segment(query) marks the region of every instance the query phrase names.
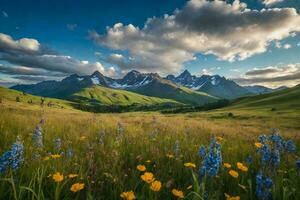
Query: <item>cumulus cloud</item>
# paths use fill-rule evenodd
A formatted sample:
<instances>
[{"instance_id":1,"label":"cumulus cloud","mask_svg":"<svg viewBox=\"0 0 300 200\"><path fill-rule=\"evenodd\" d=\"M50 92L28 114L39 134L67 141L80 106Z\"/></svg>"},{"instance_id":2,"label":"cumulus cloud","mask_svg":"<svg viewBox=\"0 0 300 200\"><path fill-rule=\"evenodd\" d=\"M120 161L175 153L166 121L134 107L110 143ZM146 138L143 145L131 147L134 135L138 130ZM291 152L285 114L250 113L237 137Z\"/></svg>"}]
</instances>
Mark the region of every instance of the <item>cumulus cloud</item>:
<instances>
[{"instance_id":1,"label":"cumulus cloud","mask_svg":"<svg viewBox=\"0 0 300 200\"><path fill-rule=\"evenodd\" d=\"M290 64L282 66L271 66L263 68L255 68L246 72L245 74L237 78L232 79L243 85L247 85L260 84L265 85L271 87L277 87L283 85L293 86L299 84L300 82L300 63L296 63L294 64Z\"/></svg>"},{"instance_id":2,"label":"cumulus cloud","mask_svg":"<svg viewBox=\"0 0 300 200\"><path fill-rule=\"evenodd\" d=\"M97 70L106 75L111 75L115 72L113 68L106 68L99 62L91 63L87 61L83 60L79 60L69 56L54 53L54 51L44 47L35 39L27 38L23 38L18 40L14 40L11 36L1 33L0 34L0 60L4 61L9 63L9 65L0 65L0 72L6 74L23 75L23 81L24 79L25 75L38 76L48 76L48 78L52 78L58 76L65 76L74 73L81 75L90 74ZM29 79L34 80L32 77Z\"/></svg>"},{"instance_id":3,"label":"cumulus cloud","mask_svg":"<svg viewBox=\"0 0 300 200\"><path fill-rule=\"evenodd\" d=\"M267 6L271 6L278 3L285 1L283 0L262 0L262 3L266 5Z\"/></svg>"},{"instance_id":4,"label":"cumulus cloud","mask_svg":"<svg viewBox=\"0 0 300 200\"><path fill-rule=\"evenodd\" d=\"M231 4L224 1L190 0L181 10L177 10L171 15L166 15L162 17L154 17L147 20L142 28L130 24L126 25L119 23L107 28L106 33L100 34L95 31L90 31L90 38L100 45L108 47L114 50L122 50L128 52L131 59L127 58L117 59L112 59L111 62L118 65L121 69L136 68L146 71L158 71L162 73L176 72L180 70L185 62L195 59L195 54L198 53L215 55L218 59L230 61L241 60L266 51L272 41L279 41L300 31L300 17L295 8L277 8L257 10L248 9L246 4L236 0Z\"/></svg>"}]
</instances>

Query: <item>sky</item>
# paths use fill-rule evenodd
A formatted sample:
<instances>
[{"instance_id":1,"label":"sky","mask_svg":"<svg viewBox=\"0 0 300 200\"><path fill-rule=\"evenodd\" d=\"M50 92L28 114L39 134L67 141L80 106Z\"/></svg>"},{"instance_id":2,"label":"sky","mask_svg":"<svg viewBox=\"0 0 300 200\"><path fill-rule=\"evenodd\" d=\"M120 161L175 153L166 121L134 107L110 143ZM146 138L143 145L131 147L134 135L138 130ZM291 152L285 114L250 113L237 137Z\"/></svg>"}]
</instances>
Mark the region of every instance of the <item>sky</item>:
<instances>
[{"instance_id":1,"label":"sky","mask_svg":"<svg viewBox=\"0 0 300 200\"><path fill-rule=\"evenodd\" d=\"M230 0L226 1L216 0L126 0L95 1L89 0L82 1L60 0L29 0L25 1L7 0L0 0L0 85L8 87L17 84L29 84L47 80L59 80L71 74L87 75L97 70L107 76L118 78L123 76L129 71L134 69L144 73L154 72L164 76L171 74L177 75L186 69L195 75L200 76L204 74L217 74L233 80L242 85L263 85L268 87L293 86L300 83L300 0Z\"/></svg>"}]
</instances>

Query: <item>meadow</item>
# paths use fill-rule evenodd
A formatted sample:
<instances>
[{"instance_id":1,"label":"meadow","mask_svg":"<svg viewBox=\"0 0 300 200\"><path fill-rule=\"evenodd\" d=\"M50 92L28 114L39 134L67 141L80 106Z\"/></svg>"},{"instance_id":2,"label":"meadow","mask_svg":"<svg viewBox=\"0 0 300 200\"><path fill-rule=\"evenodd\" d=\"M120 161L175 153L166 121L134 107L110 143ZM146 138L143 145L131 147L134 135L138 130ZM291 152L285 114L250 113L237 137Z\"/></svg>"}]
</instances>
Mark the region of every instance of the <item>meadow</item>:
<instances>
[{"instance_id":1,"label":"meadow","mask_svg":"<svg viewBox=\"0 0 300 200\"><path fill-rule=\"evenodd\" d=\"M193 113L164 115L157 112L137 112L118 114L97 114L79 111L67 106L62 107L50 107L13 101L9 99L3 99L0 105L0 152L2 165L0 165L0 199L142 199L237 199L298 199L300 195L300 172L299 153L296 148L300 149L300 112L296 109L288 109L271 111L269 107L242 107L236 106L210 111ZM5 152L9 152L13 159L4 165Z\"/></svg>"}]
</instances>

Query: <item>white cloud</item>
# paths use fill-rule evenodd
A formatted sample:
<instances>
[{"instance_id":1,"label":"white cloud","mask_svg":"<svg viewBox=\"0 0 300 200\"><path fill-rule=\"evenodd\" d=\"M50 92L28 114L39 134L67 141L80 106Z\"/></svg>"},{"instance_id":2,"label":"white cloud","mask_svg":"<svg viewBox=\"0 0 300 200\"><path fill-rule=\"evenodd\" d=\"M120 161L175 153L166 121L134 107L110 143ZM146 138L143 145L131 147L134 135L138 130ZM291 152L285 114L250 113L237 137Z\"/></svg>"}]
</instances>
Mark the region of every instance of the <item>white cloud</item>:
<instances>
[{"instance_id":1,"label":"white cloud","mask_svg":"<svg viewBox=\"0 0 300 200\"><path fill-rule=\"evenodd\" d=\"M23 38L19 40L13 40L11 36L1 33L0 34L0 51L11 51L9 52L16 51L35 52L37 52L38 51L40 47L40 43L37 40L28 38Z\"/></svg>"},{"instance_id":2,"label":"white cloud","mask_svg":"<svg viewBox=\"0 0 300 200\"><path fill-rule=\"evenodd\" d=\"M292 86L296 85L300 83L300 63L293 63L295 64L291 64L276 66L270 66L262 68L252 68L254 69L248 71L243 75L239 77L234 78L232 79L243 85L250 85L261 84L270 87L277 87L283 85Z\"/></svg>"},{"instance_id":3,"label":"white cloud","mask_svg":"<svg viewBox=\"0 0 300 200\"><path fill-rule=\"evenodd\" d=\"M35 39L22 38L18 40L14 40L11 36L1 33L0 34L0 60L10 63L10 65L5 66L1 65L0 70L1 73L9 74L22 75L30 75L35 76L40 75L47 76L48 72L49 77L54 74L59 74L66 75L74 73L81 75L90 74L97 70L106 75L113 75L114 71L110 68L106 68L99 62L91 63L86 60L79 60L69 56L57 54L52 51L45 48Z\"/></svg>"},{"instance_id":4,"label":"white cloud","mask_svg":"<svg viewBox=\"0 0 300 200\"><path fill-rule=\"evenodd\" d=\"M292 45L290 44L286 44L282 47L285 49L289 49L292 48Z\"/></svg>"},{"instance_id":5,"label":"white cloud","mask_svg":"<svg viewBox=\"0 0 300 200\"><path fill-rule=\"evenodd\" d=\"M283 0L262 0L262 3L266 5L267 6L271 6L278 3L285 1Z\"/></svg>"},{"instance_id":6,"label":"white cloud","mask_svg":"<svg viewBox=\"0 0 300 200\"><path fill-rule=\"evenodd\" d=\"M147 71L166 73L179 72L185 62L195 59L195 54L198 53L215 55L221 60L226 60L232 62L236 60L242 60L252 56L266 51L272 41L279 41L300 31L300 18L295 8L277 8L257 10L248 9L246 4L236 0L231 4L227 3L223 1L191 0L181 10L177 10L171 15L166 15L163 17L154 17L149 19L145 22L144 27L140 28L131 24L125 25L118 23L111 27L108 27L105 34L100 34L94 31L90 32L90 37L100 45L103 45L115 50L129 51L129 56L133 59L125 59L119 60L112 64L117 64L122 70L133 68Z\"/></svg>"},{"instance_id":7,"label":"white cloud","mask_svg":"<svg viewBox=\"0 0 300 200\"><path fill-rule=\"evenodd\" d=\"M275 47L279 49L283 48L284 49L288 49L292 48L292 45L287 43L283 45L281 42L277 41L275 43Z\"/></svg>"}]
</instances>

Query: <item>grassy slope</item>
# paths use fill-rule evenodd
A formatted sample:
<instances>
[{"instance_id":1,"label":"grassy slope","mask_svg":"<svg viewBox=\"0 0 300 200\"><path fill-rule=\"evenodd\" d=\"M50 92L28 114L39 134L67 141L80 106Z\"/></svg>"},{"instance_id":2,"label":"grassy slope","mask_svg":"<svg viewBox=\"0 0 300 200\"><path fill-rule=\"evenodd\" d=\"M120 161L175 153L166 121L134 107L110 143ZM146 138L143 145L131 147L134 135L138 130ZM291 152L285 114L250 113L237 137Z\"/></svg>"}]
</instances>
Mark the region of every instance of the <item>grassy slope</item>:
<instances>
[{"instance_id":1,"label":"grassy slope","mask_svg":"<svg viewBox=\"0 0 300 200\"><path fill-rule=\"evenodd\" d=\"M299 110L300 108L300 85L299 85L292 88L279 91L271 93L253 96L247 97L242 98L235 100L229 108L235 109L238 108L273 108L280 109L295 110Z\"/></svg>"},{"instance_id":2,"label":"grassy slope","mask_svg":"<svg viewBox=\"0 0 300 200\"><path fill-rule=\"evenodd\" d=\"M2 98L2 101L5 102L14 103L22 105L29 105L28 101L32 101L32 106L40 106L41 101L41 97L28 94L23 94L23 92L21 92L14 90L2 87L0 87L0 98ZM47 98L46 96L44 103L46 105L50 102L52 103L54 108L67 108L72 109L72 105L74 105L74 103L69 101L59 99L51 98ZM16 98L19 97L20 101L21 102L16 102Z\"/></svg>"},{"instance_id":3,"label":"grassy slope","mask_svg":"<svg viewBox=\"0 0 300 200\"><path fill-rule=\"evenodd\" d=\"M203 105L203 104L212 102L217 100L219 98L210 95L206 93L194 91L185 87L179 86L176 85L167 80L159 79L161 80L156 80L149 84L139 88L134 91L136 92L145 95L150 96L161 97L159 98L173 99L178 102L185 103L183 104L199 105Z\"/></svg>"},{"instance_id":4,"label":"grassy slope","mask_svg":"<svg viewBox=\"0 0 300 200\"><path fill-rule=\"evenodd\" d=\"M92 86L94 87L86 88L84 89L79 92L75 93L71 98L73 98L76 100L80 100L80 99L94 102L99 103L105 105L123 105L123 106L135 104L146 105L151 105L162 104L166 103L179 104L179 103L173 100L154 97L150 97L123 90L120 90L108 88L100 86Z\"/></svg>"}]
</instances>

